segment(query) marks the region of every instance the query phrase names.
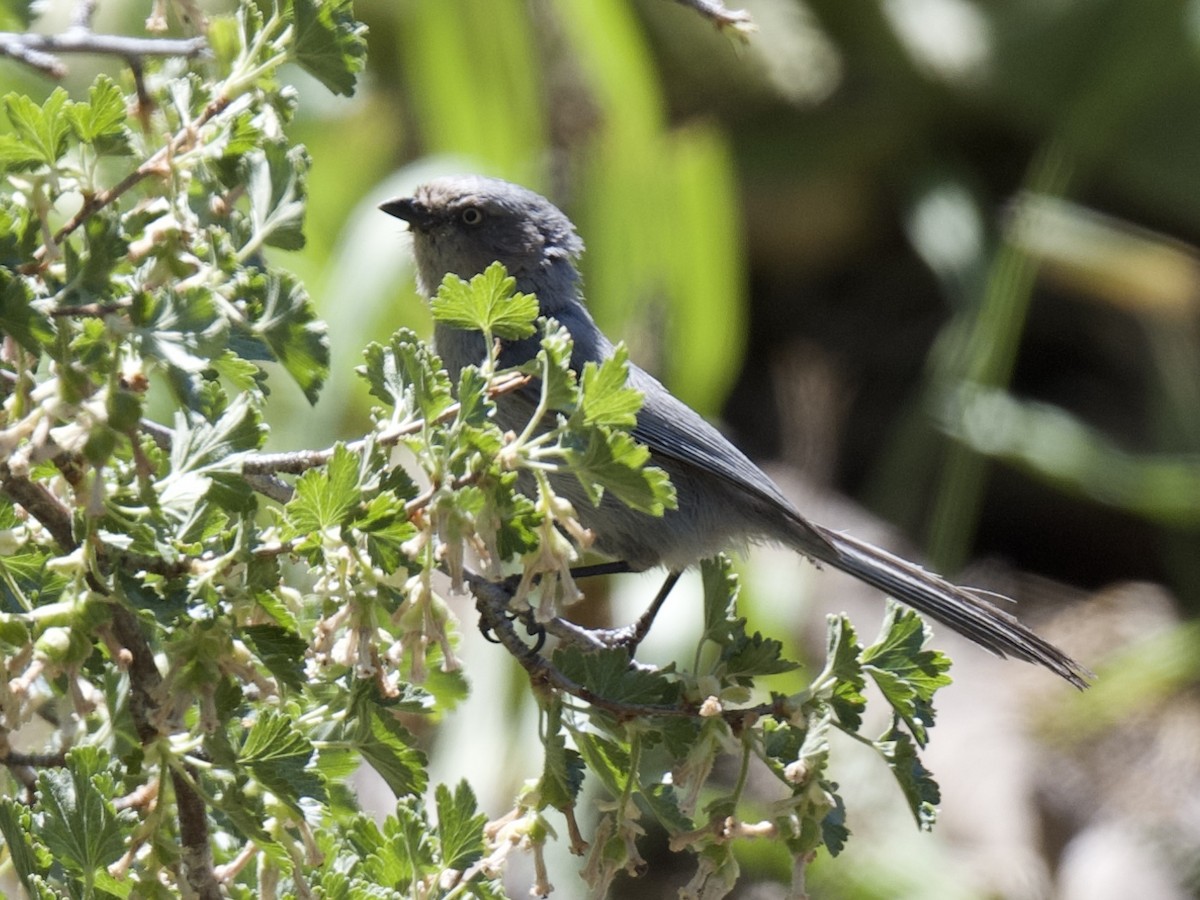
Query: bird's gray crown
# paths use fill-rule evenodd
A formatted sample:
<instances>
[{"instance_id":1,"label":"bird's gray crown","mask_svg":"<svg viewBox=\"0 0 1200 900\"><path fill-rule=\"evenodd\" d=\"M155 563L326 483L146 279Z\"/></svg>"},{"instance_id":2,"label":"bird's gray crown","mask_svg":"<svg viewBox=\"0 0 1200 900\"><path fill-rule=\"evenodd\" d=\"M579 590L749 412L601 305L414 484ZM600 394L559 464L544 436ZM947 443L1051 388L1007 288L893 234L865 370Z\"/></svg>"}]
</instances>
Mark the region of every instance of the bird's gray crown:
<instances>
[{"instance_id":1,"label":"bird's gray crown","mask_svg":"<svg viewBox=\"0 0 1200 900\"><path fill-rule=\"evenodd\" d=\"M468 280L498 259L517 280L519 289L537 293L539 298L576 295L578 276L574 263L584 247L568 217L538 193L502 180L472 175L439 178L419 186L410 198L398 198L381 205L382 210L408 222L413 233L419 285L423 293L432 293L449 272Z\"/></svg>"}]
</instances>

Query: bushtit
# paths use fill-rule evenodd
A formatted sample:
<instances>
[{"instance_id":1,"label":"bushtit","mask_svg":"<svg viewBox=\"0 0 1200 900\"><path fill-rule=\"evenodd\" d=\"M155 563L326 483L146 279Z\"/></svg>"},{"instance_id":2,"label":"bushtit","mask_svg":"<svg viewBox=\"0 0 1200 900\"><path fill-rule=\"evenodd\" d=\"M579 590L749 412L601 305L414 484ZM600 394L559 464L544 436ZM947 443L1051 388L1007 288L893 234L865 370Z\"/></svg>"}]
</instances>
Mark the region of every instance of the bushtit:
<instances>
[{"instance_id":1,"label":"bushtit","mask_svg":"<svg viewBox=\"0 0 1200 900\"><path fill-rule=\"evenodd\" d=\"M1054 646L976 595L870 544L807 521L783 495L779 488L723 435L647 373L631 363L628 382L645 396L632 435L651 450L652 463L666 471L677 492L677 507L658 518L632 510L606 493L597 507L564 478L554 484L574 504L580 521L595 534L595 548L636 571L662 566L675 573L721 551L756 541L775 541L843 571L955 629L993 652L1039 663L1081 688L1087 671ZM380 210L408 222L413 235L418 287L423 296L432 296L448 273L468 280L498 260L516 280L517 290L537 295L541 314L558 320L573 337L572 368L579 373L587 361L600 361L612 355L614 346L599 329L585 306L576 262L584 246L569 218L547 200L528 189L496 179L462 176L436 179L417 188L413 196L383 203ZM463 366L479 363L487 355L482 334L437 324L435 345L454 382ZM501 428L521 431L533 411L537 389L500 398L496 415ZM539 349L538 337L503 342L499 364L514 367L532 358Z\"/></svg>"}]
</instances>

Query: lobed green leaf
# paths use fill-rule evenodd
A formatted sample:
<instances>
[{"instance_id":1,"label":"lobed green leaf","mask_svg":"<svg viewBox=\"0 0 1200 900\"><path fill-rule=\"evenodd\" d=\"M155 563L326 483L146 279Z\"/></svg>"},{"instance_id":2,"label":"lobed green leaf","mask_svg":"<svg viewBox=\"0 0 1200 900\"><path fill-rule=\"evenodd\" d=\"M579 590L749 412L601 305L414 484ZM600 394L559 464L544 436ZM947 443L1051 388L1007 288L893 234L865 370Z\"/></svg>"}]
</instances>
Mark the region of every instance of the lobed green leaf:
<instances>
[{"instance_id":1,"label":"lobed green leaf","mask_svg":"<svg viewBox=\"0 0 1200 900\"><path fill-rule=\"evenodd\" d=\"M870 675L896 713L908 726L917 742L923 746L927 740L927 730L934 725L935 711L932 703L934 692L952 682L948 674L950 660L939 651L924 648L929 636L926 624L916 612L890 602L880 637L862 652L862 670Z\"/></svg>"},{"instance_id":2,"label":"lobed green leaf","mask_svg":"<svg viewBox=\"0 0 1200 900\"><path fill-rule=\"evenodd\" d=\"M639 391L627 386L628 376L628 352L624 344L618 344L612 355L598 365L591 361L585 363L580 382L582 395L580 410L585 424L619 427L632 427L636 425L636 414L641 409L643 398Z\"/></svg>"},{"instance_id":3,"label":"lobed green leaf","mask_svg":"<svg viewBox=\"0 0 1200 900\"><path fill-rule=\"evenodd\" d=\"M516 279L507 275L502 264L496 262L468 282L451 273L446 276L431 303L431 310L436 322L458 329L478 331L508 340L530 337L535 331L534 321L538 314L537 300L533 295L518 293L515 289Z\"/></svg>"},{"instance_id":4,"label":"lobed green leaf","mask_svg":"<svg viewBox=\"0 0 1200 900\"><path fill-rule=\"evenodd\" d=\"M660 517L666 509L675 507L675 492L666 473L657 467L648 466L649 450L625 431L610 431L600 427L587 431L584 438L571 434L565 442L564 455L572 471L593 503L598 504L604 492L609 491L625 504L633 509Z\"/></svg>"},{"instance_id":5,"label":"lobed green leaf","mask_svg":"<svg viewBox=\"0 0 1200 900\"><path fill-rule=\"evenodd\" d=\"M931 829L937 818L937 805L940 801L940 790L931 773L923 766L917 753L917 746L907 733L894 727L874 743L877 749L886 761L902 791L917 824L923 830Z\"/></svg>"},{"instance_id":6,"label":"lobed green leaf","mask_svg":"<svg viewBox=\"0 0 1200 900\"><path fill-rule=\"evenodd\" d=\"M487 822L487 816L479 812L475 795L468 782L462 780L452 792L445 784L439 784L435 790L435 806L437 818L437 832L440 848L441 863L443 867L456 870L464 869L481 858L485 849L483 830Z\"/></svg>"}]
</instances>

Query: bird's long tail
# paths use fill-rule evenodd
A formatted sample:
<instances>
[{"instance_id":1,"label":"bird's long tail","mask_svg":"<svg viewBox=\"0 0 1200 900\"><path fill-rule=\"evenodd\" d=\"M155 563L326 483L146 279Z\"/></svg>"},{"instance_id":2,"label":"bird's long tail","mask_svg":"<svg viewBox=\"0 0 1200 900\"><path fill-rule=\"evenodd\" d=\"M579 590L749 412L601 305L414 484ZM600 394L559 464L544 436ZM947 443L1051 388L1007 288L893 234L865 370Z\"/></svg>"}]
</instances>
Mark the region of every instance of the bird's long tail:
<instances>
[{"instance_id":1,"label":"bird's long tail","mask_svg":"<svg viewBox=\"0 0 1200 900\"><path fill-rule=\"evenodd\" d=\"M814 524L807 523L835 550L834 554L820 553L822 560L879 589L895 599L935 619L1002 657L1013 657L1044 666L1079 688L1085 688L1092 673L1069 656L1022 624L1019 620L972 593L868 543ZM809 545L805 552L812 556L811 541L804 541Z\"/></svg>"}]
</instances>

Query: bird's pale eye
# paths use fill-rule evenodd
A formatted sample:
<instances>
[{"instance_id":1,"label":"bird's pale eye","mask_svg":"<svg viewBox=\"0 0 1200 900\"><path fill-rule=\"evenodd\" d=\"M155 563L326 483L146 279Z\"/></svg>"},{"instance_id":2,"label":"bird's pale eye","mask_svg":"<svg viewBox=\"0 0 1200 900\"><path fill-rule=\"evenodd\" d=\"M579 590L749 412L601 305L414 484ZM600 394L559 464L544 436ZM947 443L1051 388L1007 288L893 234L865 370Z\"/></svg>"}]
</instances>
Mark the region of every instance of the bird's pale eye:
<instances>
[{"instance_id":1,"label":"bird's pale eye","mask_svg":"<svg viewBox=\"0 0 1200 900\"><path fill-rule=\"evenodd\" d=\"M476 207L472 206L466 208L461 212L460 216L463 223L470 226L478 225L482 222L484 217L482 212Z\"/></svg>"}]
</instances>

